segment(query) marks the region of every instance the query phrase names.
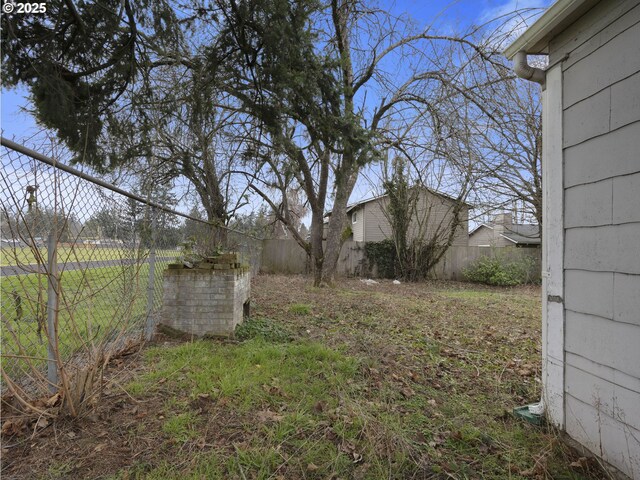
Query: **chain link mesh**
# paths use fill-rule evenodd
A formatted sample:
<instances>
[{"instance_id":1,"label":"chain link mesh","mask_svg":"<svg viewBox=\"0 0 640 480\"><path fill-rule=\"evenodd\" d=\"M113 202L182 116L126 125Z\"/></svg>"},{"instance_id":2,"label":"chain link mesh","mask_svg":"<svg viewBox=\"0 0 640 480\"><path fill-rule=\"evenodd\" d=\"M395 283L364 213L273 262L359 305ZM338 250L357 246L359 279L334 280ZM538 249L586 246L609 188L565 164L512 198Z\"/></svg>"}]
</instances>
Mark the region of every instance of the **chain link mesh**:
<instances>
[{"instance_id":1,"label":"chain link mesh","mask_svg":"<svg viewBox=\"0 0 640 480\"><path fill-rule=\"evenodd\" d=\"M3 377L23 389L32 389L34 394L55 390L64 379L49 373L65 371L72 380L89 365L97 365L117 353L138 344L152 333L162 305L162 272L170 262L182 261L189 252L211 253L214 249L238 252L255 273L259 267L262 241L191 218L184 219L168 210L160 209L138 199L120 194L3 146L1 184L1 279L2 367Z\"/></svg>"}]
</instances>

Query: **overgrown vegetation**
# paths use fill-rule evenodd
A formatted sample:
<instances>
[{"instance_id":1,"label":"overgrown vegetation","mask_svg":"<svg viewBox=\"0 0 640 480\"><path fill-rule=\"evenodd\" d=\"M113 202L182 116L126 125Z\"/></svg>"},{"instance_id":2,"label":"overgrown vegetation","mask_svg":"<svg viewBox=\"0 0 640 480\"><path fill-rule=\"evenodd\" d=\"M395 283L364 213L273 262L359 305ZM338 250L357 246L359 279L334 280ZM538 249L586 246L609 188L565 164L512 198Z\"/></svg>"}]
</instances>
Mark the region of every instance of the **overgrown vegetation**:
<instances>
[{"instance_id":1,"label":"overgrown vegetation","mask_svg":"<svg viewBox=\"0 0 640 480\"><path fill-rule=\"evenodd\" d=\"M527 19L530 9L481 20L482 25L467 24L458 32L436 18L418 20L353 0L326 1L300 0L295 2L251 0L242 3L221 1L179 5L166 1L105 0L101 4L65 2L49 6L45 16L2 16L4 82L9 88L21 86L29 90L33 116L77 155L75 160L104 173L121 167L143 173L150 184L188 183L200 200L208 221L223 226L248 203L249 192L269 206L276 220L285 226L313 261L315 286L334 281L345 223L347 204L362 169L381 159L388 152L394 152L422 166L433 157L439 161L425 169L432 173L447 171L466 191L470 173L484 174L469 165L465 137L479 116L488 114L487 99L495 95L496 86L512 77L499 48L512 18ZM299 232L300 215L288 196L290 191L300 192L312 218L308 239ZM325 236L323 226L327 209L331 211ZM292 130L306 139L301 143L290 136ZM465 112L471 121L460 122L460 112ZM224 230L212 230L212 235L224 236Z\"/></svg>"},{"instance_id":2,"label":"overgrown vegetation","mask_svg":"<svg viewBox=\"0 0 640 480\"><path fill-rule=\"evenodd\" d=\"M420 172L412 174L407 170L406 161L400 157L395 157L390 166L385 161L383 186L386 197L382 200L382 212L390 227L390 240L394 249L390 250L387 243L383 243L370 249L382 266L383 274L386 278L394 277L407 281L421 281L428 277L431 271L442 258L453 243L457 234L466 235L467 214L465 199L468 194L468 183L461 181L456 198L442 195L427 188L425 180ZM442 183L444 176L438 176L438 183ZM460 176L468 181L470 177ZM460 158L460 167L463 162ZM390 168L390 172L385 171Z\"/></svg>"},{"instance_id":3,"label":"overgrown vegetation","mask_svg":"<svg viewBox=\"0 0 640 480\"><path fill-rule=\"evenodd\" d=\"M267 341L276 343L292 341L292 333L278 322L268 319L255 316L244 320L244 322L237 327L235 333L235 338L241 341L258 338Z\"/></svg>"},{"instance_id":4,"label":"overgrown vegetation","mask_svg":"<svg viewBox=\"0 0 640 480\"><path fill-rule=\"evenodd\" d=\"M553 431L531 426L511 416L511 409L539 399L540 351L539 291L529 286L506 290L460 284L431 283L392 285L389 281L368 287L357 280L342 281L335 289L312 288L300 277L259 276L252 287L254 317L239 327L235 341L168 342L166 338L138 358L121 359L119 367L105 373L104 400L90 417L77 423L58 422L55 428L34 428L24 424L2 442L11 447L3 456L3 474L17 478L107 478L112 480L334 478L382 479L428 478L541 479L546 478L599 479L604 477L594 464L577 458L558 441ZM314 306L305 316L292 311L294 304Z\"/></svg>"},{"instance_id":5,"label":"overgrown vegetation","mask_svg":"<svg viewBox=\"0 0 640 480\"><path fill-rule=\"evenodd\" d=\"M364 246L365 254L369 270L370 270L376 267L377 269L378 276L382 278L396 278L396 249L393 240L388 239L378 242L366 242Z\"/></svg>"},{"instance_id":6,"label":"overgrown vegetation","mask_svg":"<svg viewBox=\"0 0 640 480\"><path fill-rule=\"evenodd\" d=\"M535 261L533 257L523 256L516 258L511 257L494 252L492 255L482 256L463 271L465 278L470 281L489 285L500 286L511 286L535 283L540 283L540 279L535 273Z\"/></svg>"},{"instance_id":7,"label":"overgrown vegetation","mask_svg":"<svg viewBox=\"0 0 640 480\"><path fill-rule=\"evenodd\" d=\"M400 262L398 248L394 240L388 239L378 242L366 242L364 248L369 272L376 267L378 276L382 278L392 279L397 278L410 281L417 281L427 279L433 266L434 257L441 258L440 252L446 252L446 247L428 245L418 241L412 241L409 246L405 248L403 255L405 262Z\"/></svg>"}]
</instances>

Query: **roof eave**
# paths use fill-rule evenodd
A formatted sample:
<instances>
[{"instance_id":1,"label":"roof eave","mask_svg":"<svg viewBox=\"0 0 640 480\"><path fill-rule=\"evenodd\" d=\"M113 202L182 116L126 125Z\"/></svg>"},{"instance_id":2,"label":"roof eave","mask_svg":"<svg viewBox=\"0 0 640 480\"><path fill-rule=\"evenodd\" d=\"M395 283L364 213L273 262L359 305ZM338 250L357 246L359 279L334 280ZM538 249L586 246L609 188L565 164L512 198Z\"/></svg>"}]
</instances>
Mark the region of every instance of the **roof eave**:
<instances>
[{"instance_id":1,"label":"roof eave","mask_svg":"<svg viewBox=\"0 0 640 480\"><path fill-rule=\"evenodd\" d=\"M349 205L347 205L346 210L347 213L363 205L383 198L389 195L386 193L377 196L366 199L364 199ZM433 195L441 197L451 201L452 202L457 202L457 199L446 194L439 192L428 187L422 187L424 188ZM464 201L463 200L462 204L471 210L475 206Z\"/></svg>"},{"instance_id":2,"label":"roof eave","mask_svg":"<svg viewBox=\"0 0 640 480\"><path fill-rule=\"evenodd\" d=\"M514 57L516 53L523 51L529 54L540 54L545 53L548 44L551 38L552 38L582 15L595 4L600 0L557 0L553 5L546 10L544 14L510 45L505 49L504 54L510 60Z\"/></svg>"},{"instance_id":3,"label":"roof eave","mask_svg":"<svg viewBox=\"0 0 640 480\"><path fill-rule=\"evenodd\" d=\"M469 234L469 236L473 235L474 234L478 231L481 229L479 228L485 227L490 229L493 230L493 227L487 224L485 224L483 223L474 228Z\"/></svg>"},{"instance_id":4,"label":"roof eave","mask_svg":"<svg viewBox=\"0 0 640 480\"><path fill-rule=\"evenodd\" d=\"M505 234L500 234L500 236L513 243L517 245L538 245L542 243L537 239L532 238L533 241L529 242L520 241L509 236Z\"/></svg>"},{"instance_id":5,"label":"roof eave","mask_svg":"<svg viewBox=\"0 0 640 480\"><path fill-rule=\"evenodd\" d=\"M500 234L500 236L504 238L509 241L510 241L515 244L518 244L517 240L515 240L511 238L510 237L503 234Z\"/></svg>"}]
</instances>

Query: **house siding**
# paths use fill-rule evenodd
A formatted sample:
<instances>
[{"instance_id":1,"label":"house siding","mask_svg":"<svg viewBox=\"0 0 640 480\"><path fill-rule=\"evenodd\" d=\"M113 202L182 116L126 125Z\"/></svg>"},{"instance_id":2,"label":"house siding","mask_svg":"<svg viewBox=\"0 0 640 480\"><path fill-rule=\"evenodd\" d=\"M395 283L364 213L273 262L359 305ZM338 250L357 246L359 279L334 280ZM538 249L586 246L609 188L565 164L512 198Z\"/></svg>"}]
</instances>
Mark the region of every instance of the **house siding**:
<instances>
[{"instance_id":1,"label":"house siding","mask_svg":"<svg viewBox=\"0 0 640 480\"><path fill-rule=\"evenodd\" d=\"M512 234L517 234L517 229L518 225L514 225L510 223L503 224L499 223L492 223L491 228L486 225L482 225L469 236L469 246L511 247L516 246L527 248L540 248L539 244L534 243L525 236L527 243L521 243L517 244L508 238Z\"/></svg>"},{"instance_id":2,"label":"house siding","mask_svg":"<svg viewBox=\"0 0 640 480\"><path fill-rule=\"evenodd\" d=\"M504 247L513 246L516 244L509 240L502 235L509 226L505 225L496 224L494 227L494 240L493 244L497 247Z\"/></svg>"},{"instance_id":3,"label":"house siding","mask_svg":"<svg viewBox=\"0 0 640 480\"><path fill-rule=\"evenodd\" d=\"M364 242L376 242L384 240L391 237L391 228L383 210L383 200L379 199L366 203L364 211Z\"/></svg>"},{"instance_id":4,"label":"house siding","mask_svg":"<svg viewBox=\"0 0 640 480\"><path fill-rule=\"evenodd\" d=\"M481 225L474 233L469 236L469 245L472 246L488 246L486 245L495 246L493 230L487 226Z\"/></svg>"},{"instance_id":5,"label":"house siding","mask_svg":"<svg viewBox=\"0 0 640 480\"><path fill-rule=\"evenodd\" d=\"M452 216L453 201L428 193L420 196L417 207L418 217L425 218L427 222L426 231L426 237L430 238L439 229L446 230ZM380 198L364 204L364 242L378 242L391 237L391 227L384 211L386 203L386 198ZM468 209L465 205L462 210L461 215L463 219L456 232L453 242L453 246L468 246ZM418 232L426 230L420 228L419 223L415 219L410 223L409 232L410 237L416 236Z\"/></svg>"},{"instance_id":6,"label":"house siding","mask_svg":"<svg viewBox=\"0 0 640 480\"><path fill-rule=\"evenodd\" d=\"M564 348L564 422L567 433L631 477L640 479L640 6L637 0L614 2L602 1L552 41L549 47L551 63L562 61L564 220L564 311L565 325Z\"/></svg>"},{"instance_id":7,"label":"house siding","mask_svg":"<svg viewBox=\"0 0 640 480\"><path fill-rule=\"evenodd\" d=\"M350 214L349 219L351 222L351 226L353 234L353 240L359 242L364 241L364 227L365 217L364 212L366 208L366 204L362 206L354 209ZM355 212L357 215L357 222L353 224L353 215Z\"/></svg>"}]
</instances>

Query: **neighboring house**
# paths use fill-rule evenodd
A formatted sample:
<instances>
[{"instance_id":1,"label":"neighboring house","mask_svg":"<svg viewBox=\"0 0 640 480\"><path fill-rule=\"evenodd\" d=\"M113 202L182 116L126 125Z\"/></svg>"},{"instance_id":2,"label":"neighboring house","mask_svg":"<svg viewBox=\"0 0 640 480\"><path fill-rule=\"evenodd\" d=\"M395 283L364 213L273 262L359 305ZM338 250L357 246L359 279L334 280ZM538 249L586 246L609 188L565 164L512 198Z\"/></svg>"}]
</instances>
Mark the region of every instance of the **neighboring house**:
<instances>
[{"instance_id":1,"label":"neighboring house","mask_svg":"<svg viewBox=\"0 0 640 480\"><path fill-rule=\"evenodd\" d=\"M416 206L416 212L409 228L409 238L414 237L422 232L427 240L431 239L436 231L443 242L445 241L454 218L454 208L457 200L443 194L423 188ZM347 207L347 217L353 233L350 239L359 242L376 242L391 238L391 227L386 212L388 200L387 194L353 203ZM453 245L468 246L468 213L469 205L465 203L462 207L460 214L460 221L455 234Z\"/></svg>"},{"instance_id":2,"label":"neighboring house","mask_svg":"<svg viewBox=\"0 0 640 480\"><path fill-rule=\"evenodd\" d=\"M559 0L534 24L506 50L506 57L515 58L514 69L519 75L543 83L543 330L543 400L547 418L588 449L632 478L640 479L640 2L636 0ZM526 54L549 54L549 67L544 71L528 66Z\"/></svg>"},{"instance_id":3,"label":"neighboring house","mask_svg":"<svg viewBox=\"0 0 640 480\"><path fill-rule=\"evenodd\" d=\"M469 246L496 247L505 247L512 246L524 248L538 248L541 243L539 226L535 224L517 224L513 223L511 214L506 213L495 216L493 222L481 224L469 233Z\"/></svg>"}]
</instances>

